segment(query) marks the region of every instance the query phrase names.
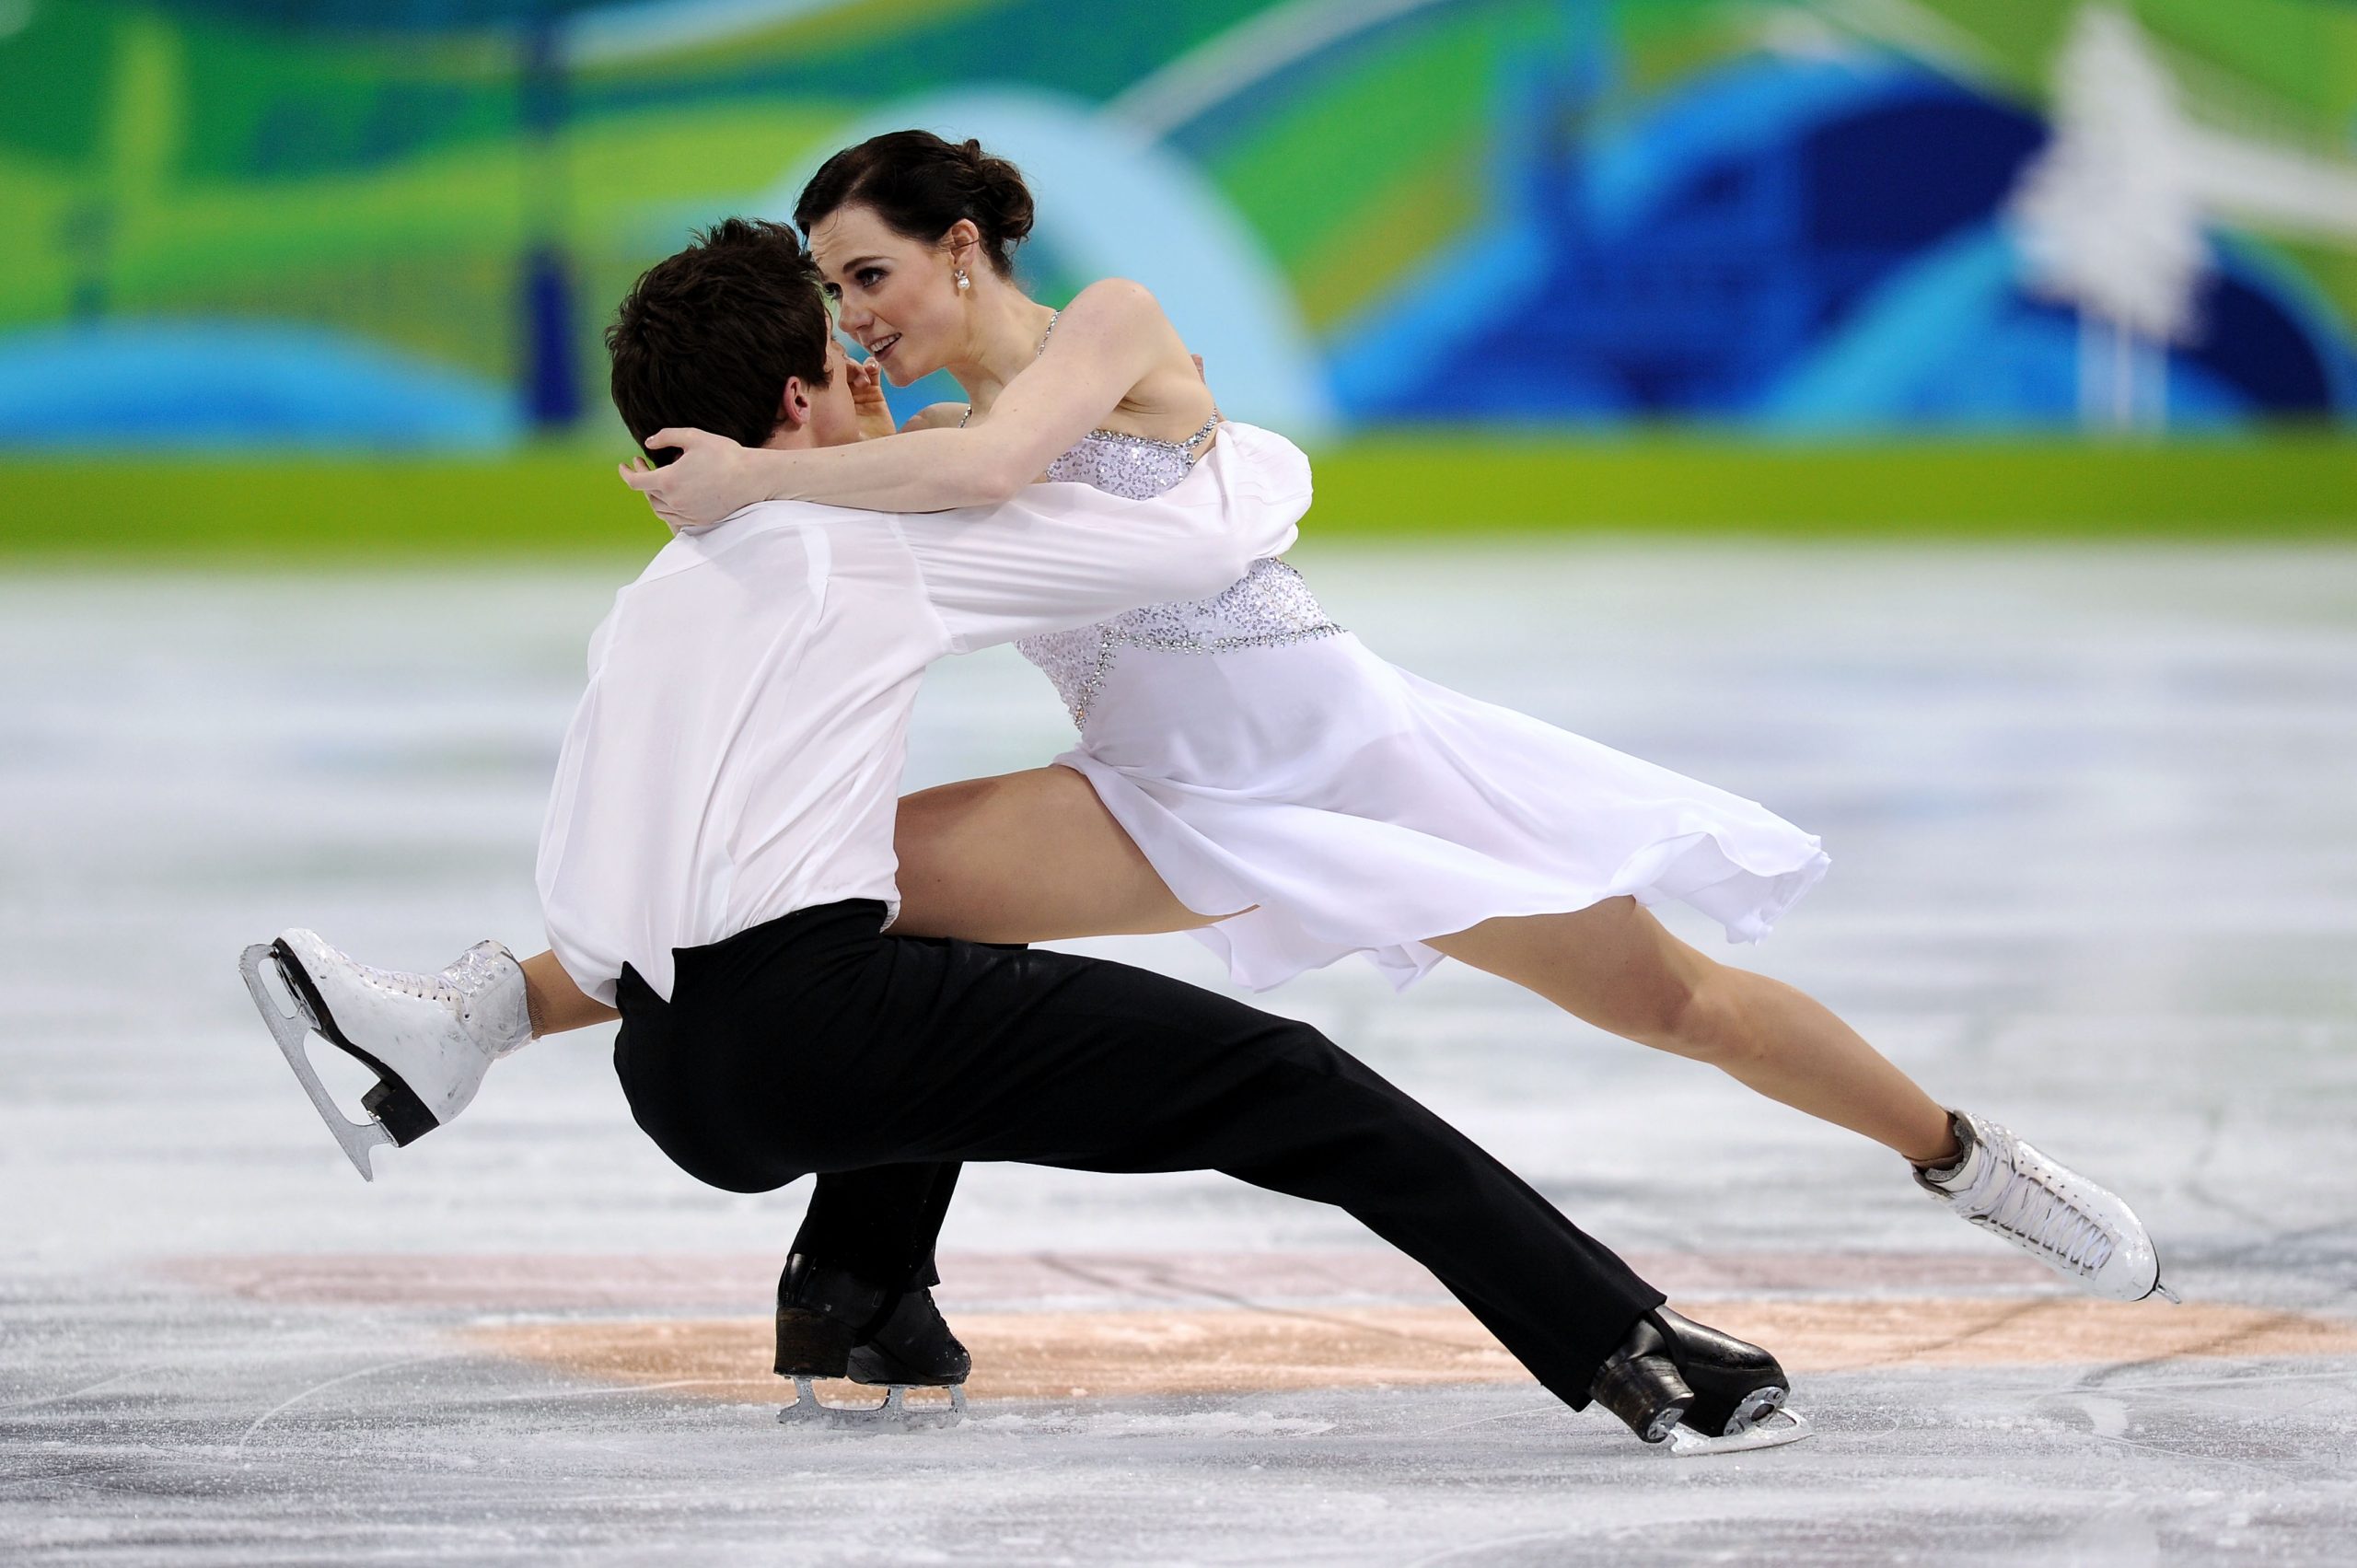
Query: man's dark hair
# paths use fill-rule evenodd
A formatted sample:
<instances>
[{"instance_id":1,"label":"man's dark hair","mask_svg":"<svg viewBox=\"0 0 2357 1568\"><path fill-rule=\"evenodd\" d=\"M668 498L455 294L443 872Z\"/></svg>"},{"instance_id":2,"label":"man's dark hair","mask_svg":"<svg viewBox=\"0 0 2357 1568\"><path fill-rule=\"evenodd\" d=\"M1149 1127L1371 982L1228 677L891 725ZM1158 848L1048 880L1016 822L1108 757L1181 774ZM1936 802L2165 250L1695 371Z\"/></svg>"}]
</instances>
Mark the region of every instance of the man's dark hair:
<instances>
[{"instance_id":1,"label":"man's dark hair","mask_svg":"<svg viewBox=\"0 0 2357 1568\"><path fill-rule=\"evenodd\" d=\"M816 267L789 226L731 216L695 235L690 246L644 272L625 297L605 336L611 361L610 389L615 407L638 441L666 426L691 426L723 435L749 447L762 445L776 429L780 399L789 377L816 388L828 385L827 351L831 329ZM679 454L670 450L649 454L659 463L669 463Z\"/></svg>"}]
</instances>

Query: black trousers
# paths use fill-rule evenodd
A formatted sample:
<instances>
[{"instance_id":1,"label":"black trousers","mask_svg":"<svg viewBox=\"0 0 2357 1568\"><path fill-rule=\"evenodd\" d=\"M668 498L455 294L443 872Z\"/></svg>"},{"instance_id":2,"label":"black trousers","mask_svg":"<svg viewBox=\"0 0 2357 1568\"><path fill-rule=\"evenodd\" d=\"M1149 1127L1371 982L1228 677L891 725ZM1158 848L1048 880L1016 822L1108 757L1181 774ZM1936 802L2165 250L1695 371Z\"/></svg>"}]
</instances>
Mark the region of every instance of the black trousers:
<instances>
[{"instance_id":1,"label":"black trousers","mask_svg":"<svg viewBox=\"0 0 2357 1568\"><path fill-rule=\"evenodd\" d=\"M864 1280L899 1291L940 1283L933 1251L962 1166L953 1162L891 1165L819 1174L791 1250L847 1270Z\"/></svg>"},{"instance_id":2,"label":"black trousers","mask_svg":"<svg viewBox=\"0 0 2357 1568\"><path fill-rule=\"evenodd\" d=\"M881 935L882 905L863 900L805 910L707 947L680 950L668 1005L628 969L620 981L616 1069L639 1124L683 1170L726 1191L767 1191L810 1173L869 1172L865 1186L826 1195L818 1240L838 1235L880 1267L924 1272L954 1171L907 1169L995 1159L1108 1172L1216 1169L1270 1190L1340 1206L1429 1269L1549 1389L1579 1409L1599 1366L1663 1295L1471 1141L1309 1027L1130 966L1062 954ZM830 1260L859 1267L830 1245Z\"/></svg>"}]
</instances>

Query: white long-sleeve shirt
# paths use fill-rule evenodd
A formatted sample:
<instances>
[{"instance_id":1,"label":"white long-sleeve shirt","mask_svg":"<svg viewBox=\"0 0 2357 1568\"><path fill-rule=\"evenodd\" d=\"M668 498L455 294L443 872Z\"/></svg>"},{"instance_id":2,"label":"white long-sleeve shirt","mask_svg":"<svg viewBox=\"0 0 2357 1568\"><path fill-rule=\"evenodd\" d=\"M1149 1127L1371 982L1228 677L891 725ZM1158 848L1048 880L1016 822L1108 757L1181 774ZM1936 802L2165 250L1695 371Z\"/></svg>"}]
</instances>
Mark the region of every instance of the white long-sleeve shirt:
<instances>
[{"instance_id":1,"label":"white long-sleeve shirt","mask_svg":"<svg viewBox=\"0 0 2357 1568\"><path fill-rule=\"evenodd\" d=\"M551 947L576 985L610 1005L625 961L666 999L671 994L674 948L706 945L796 910L854 898L898 905L893 828L909 720L922 671L941 656L1093 622L1141 604L1208 597L1237 580L1254 560L1289 549L1312 493L1306 459L1281 436L1229 422L1214 447L1180 484L1155 499L1125 502L1076 483L1040 483L1000 507L903 516L783 502L752 506L714 528L675 537L618 597L590 641L588 685L565 736L539 853L537 878Z\"/></svg>"}]
</instances>

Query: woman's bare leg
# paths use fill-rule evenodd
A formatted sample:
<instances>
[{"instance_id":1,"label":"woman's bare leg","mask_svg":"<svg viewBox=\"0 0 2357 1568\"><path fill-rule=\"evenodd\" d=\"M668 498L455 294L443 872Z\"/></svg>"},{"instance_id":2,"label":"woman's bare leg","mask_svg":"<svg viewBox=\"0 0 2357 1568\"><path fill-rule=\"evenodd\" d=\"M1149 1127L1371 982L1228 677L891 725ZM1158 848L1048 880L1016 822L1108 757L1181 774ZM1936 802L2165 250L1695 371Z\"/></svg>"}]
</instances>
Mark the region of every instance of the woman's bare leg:
<instances>
[{"instance_id":1,"label":"woman's bare leg","mask_svg":"<svg viewBox=\"0 0 2357 1568\"><path fill-rule=\"evenodd\" d=\"M1105 807L1088 780L1071 768L1049 767L938 786L901 798L896 831L901 910L894 933L995 943L1022 943L1083 936L1150 934L1197 928L1221 917L1190 911L1178 901Z\"/></svg>"},{"instance_id":2,"label":"woman's bare leg","mask_svg":"<svg viewBox=\"0 0 2357 1568\"><path fill-rule=\"evenodd\" d=\"M1494 919L1430 944L1451 957L1524 986L1591 1024L1645 1044L1716 1066L1765 1097L1876 1140L1917 1164L1940 1164L1956 1152L1947 1111L1829 1010L1789 984L1719 963L1674 937L1634 900L1623 896L1572 913Z\"/></svg>"}]
</instances>

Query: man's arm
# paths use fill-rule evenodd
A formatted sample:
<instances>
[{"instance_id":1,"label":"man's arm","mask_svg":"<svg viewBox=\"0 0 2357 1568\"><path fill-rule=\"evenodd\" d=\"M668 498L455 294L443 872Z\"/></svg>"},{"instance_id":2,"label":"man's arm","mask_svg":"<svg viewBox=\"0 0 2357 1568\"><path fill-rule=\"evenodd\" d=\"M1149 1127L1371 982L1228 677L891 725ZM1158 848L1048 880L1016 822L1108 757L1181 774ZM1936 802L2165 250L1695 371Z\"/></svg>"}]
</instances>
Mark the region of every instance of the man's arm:
<instances>
[{"instance_id":1,"label":"man's arm","mask_svg":"<svg viewBox=\"0 0 2357 1568\"><path fill-rule=\"evenodd\" d=\"M1125 501L1078 484L1036 484L1000 507L898 517L896 523L917 561L928 596L959 651L1098 621L1137 605L1207 597L1238 579L1253 560L1284 552L1312 499L1308 461L1291 443L1271 432L1230 422L1214 447L1177 487L1154 500Z\"/></svg>"}]
</instances>

